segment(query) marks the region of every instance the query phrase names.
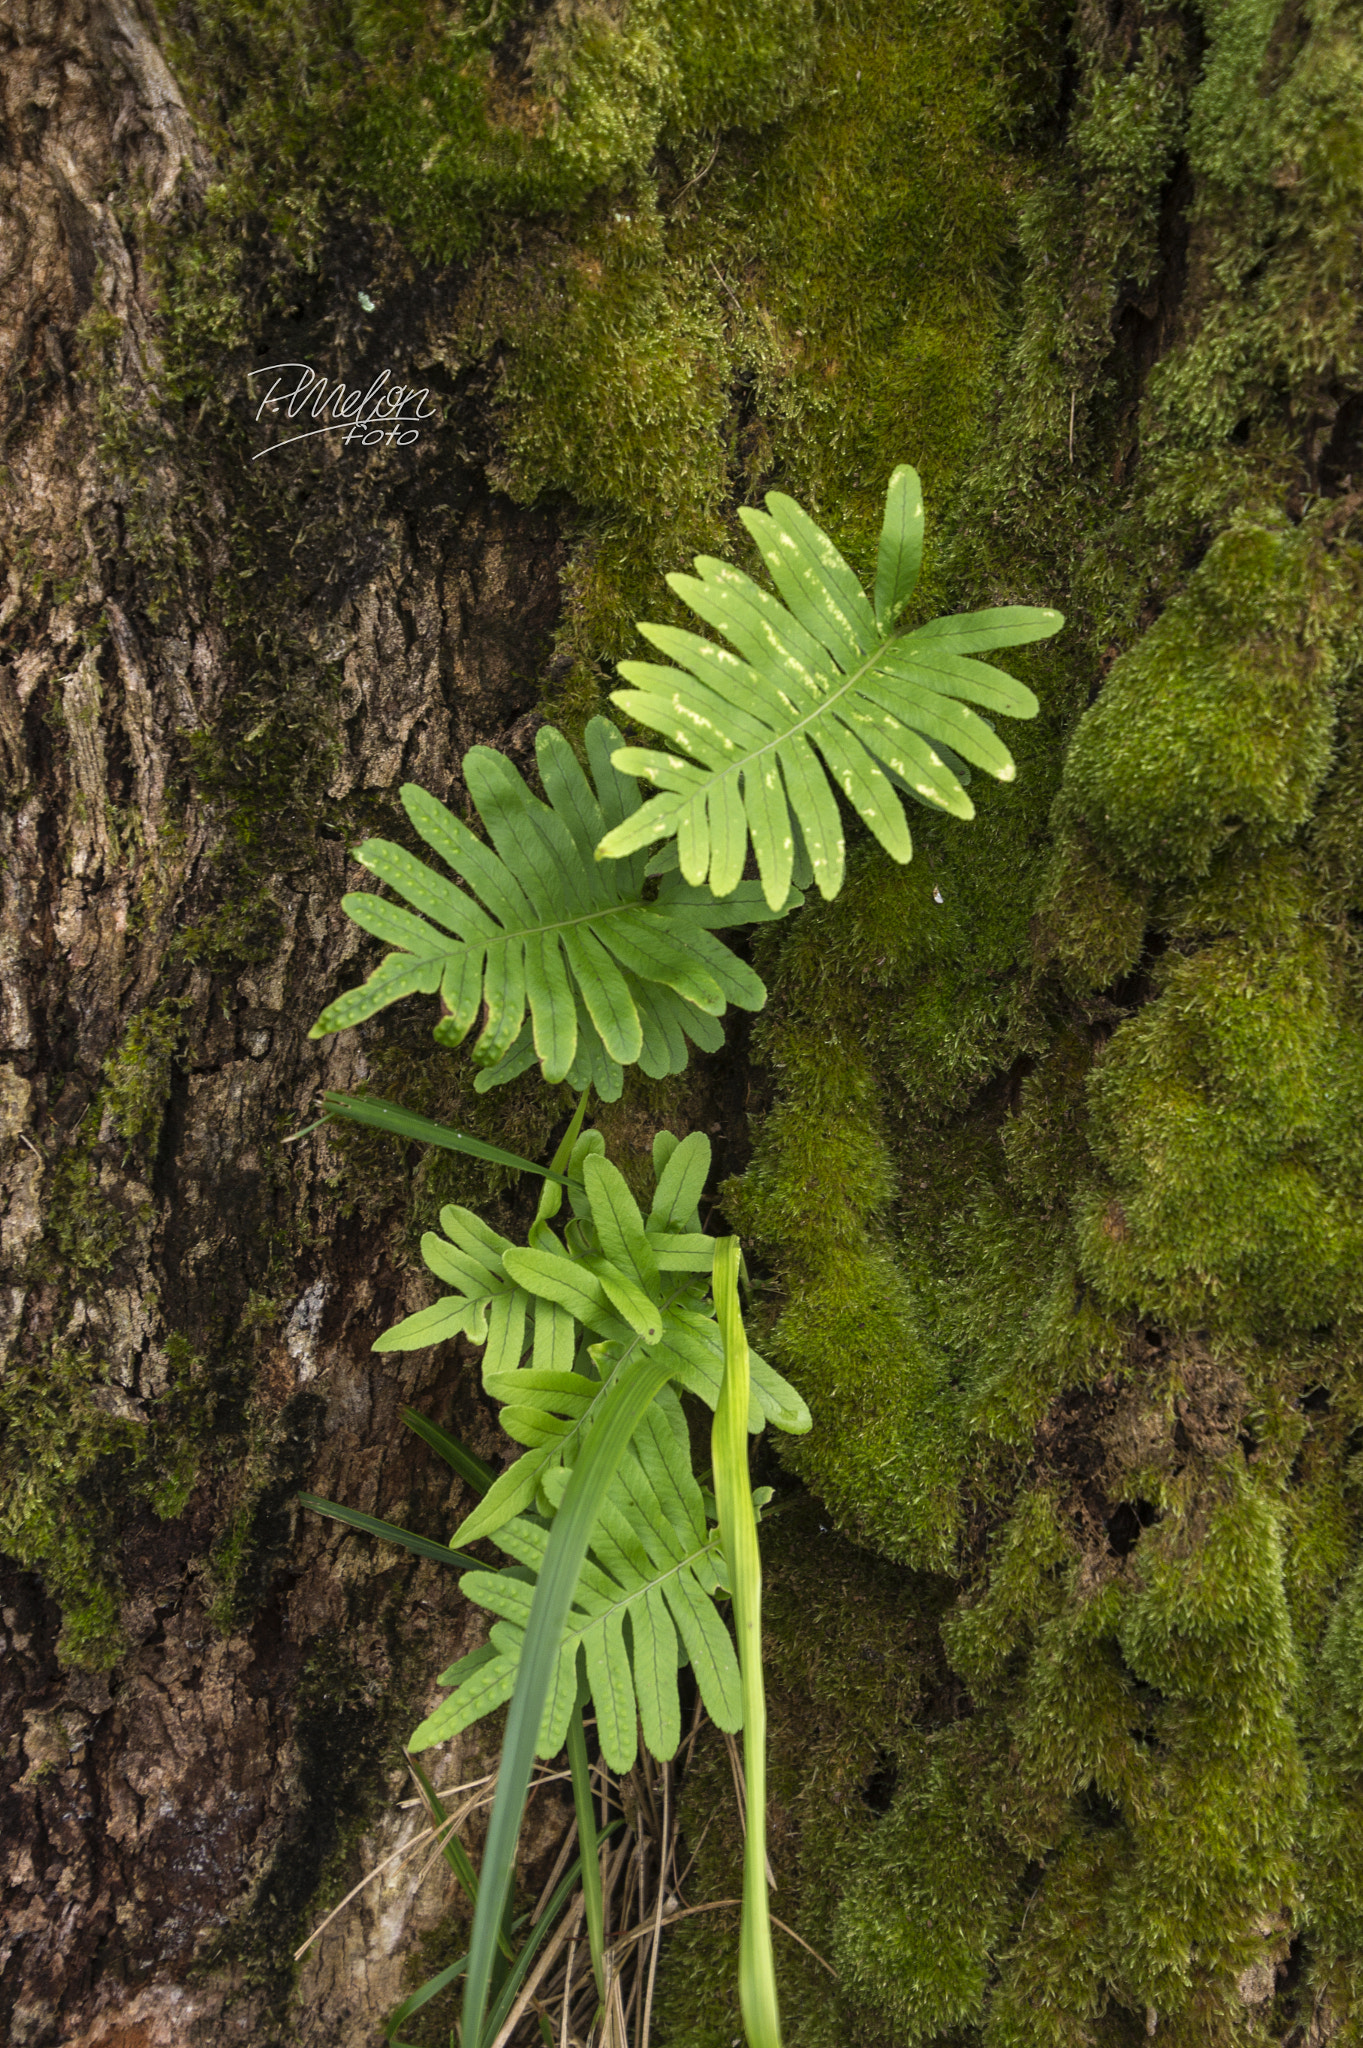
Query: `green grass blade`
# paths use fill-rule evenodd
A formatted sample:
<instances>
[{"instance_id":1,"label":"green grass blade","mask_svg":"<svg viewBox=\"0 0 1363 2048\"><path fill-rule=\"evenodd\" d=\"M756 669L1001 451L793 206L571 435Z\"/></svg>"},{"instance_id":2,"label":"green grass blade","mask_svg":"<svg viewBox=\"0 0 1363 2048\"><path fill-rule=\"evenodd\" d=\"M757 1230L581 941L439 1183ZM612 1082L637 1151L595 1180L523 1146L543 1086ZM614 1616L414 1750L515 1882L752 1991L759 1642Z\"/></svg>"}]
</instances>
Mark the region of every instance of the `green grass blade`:
<instances>
[{"instance_id":1,"label":"green grass blade","mask_svg":"<svg viewBox=\"0 0 1363 2048\"><path fill-rule=\"evenodd\" d=\"M384 2037L388 2048L409 2048L409 2044L398 2042L395 2031L432 1999L458 1978L466 1968L468 1959L466 1954L429 1979L405 2000L393 2016Z\"/></svg>"},{"instance_id":2,"label":"green grass blade","mask_svg":"<svg viewBox=\"0 0 1363 2048\"><path fill-rule=\"evenodd\" d=\"M670 1362L645 1355L622 1362L603 1394L554 1521L527 1628L516 1687L509 1713L483 1862L480 1898L472 1931L463 2012L464 2043L480 2043L502 1905L513 1880L516 1845L534 1761L538 1730L556 1670L562 1637L599 1508L640 1421L670 1373Z\"/></svg>"},{"instance_id":3,"label":"green grass blade","mask_svg":"<svg viewBox=\"0 0 1363 2048\"><path fill-rule=\"evenodd\" d=\"M467 1893L471 1902L476 1908L479 1890L477 1877L467 1853L455 1832L449 1830L441 1841L442 1854ZM409 1755L407 1761L417 1780L429 1809L439 1825L448 1821L447 1812L429 1777L419 1763Z\"/></svg>"},{"instance_id":4,"label":"green grass blade","mask_svg":"<svg viewBox=\"0 0 1363 2048\"><path fill-rule=\"evenodd\" d=\"M395 1103L379 1097L351 1097L330 1091L324 1093L324 1121L333 1118L353 1121L405 1139L413 1140L568 1184L564 1177L547 1167L411 1113Z\"/></svg>"},{"instance_id":5,"label":"green grass blade","mask_svg":"<svg viewBox=\"0 0 1363 2048\"><path fill-rule=\"evenodd\" d=\"M480 1494L485 1494L497 1476L490 1467L433 1423L409 1407L401 1411L401 1420L420 1437L462 1478Z\"/></svg>"},{"instance_id":6,"label":"green grass blade","mask_svg":"<svg viewBox=\"0 0 1363 2048\"><path fill-rule=\"evenodd\" d=\"M712 1430L713 1477L722 1538L729 1570L742 1679L744 1763L747 1809L740 1958L740 2002L749 2048L782 2048L767 1893L765 1834L765 1701L762 1672L760 1555L748 1468L747 1421L749 1394L748 1346L738 1304L739 1239L729 1236L716 1245L713 1292L725 1353L724 1379Z\"/></svg>"},{"instance_id":7,"label":"green grass blade","mask_svg":"<svg viewBox=\"0 0 1363 2048\"><path fill-rule=\"evenodd\" d=\"M418 1556L449 1565L483 1570L482 1561L465 1552L451 1548L359 1511L301 1491L297 1496L301 1505L362 1532L406 1549Z\"/></svg>"},{"instance_id":8,"label":"green grass blade","mask_svg":"<svg viewBox=\"0 0 1363 2048\"><path fill-rule=\"evenodd\" d=\"M491 2044L506 2021L520 1986L543 1939L556 1921L582 1872L581 1859L577 1859L561 1879L540 1918L535 1924L502 1985L486 2021L481 2041ZM618 1818L599 1836L602 1842L624 1825Z\"/></svg>"},{"instance_id":9,"label":"green grass blade","mask_svg":"<svg viewBox=\"0 0 1363 2048\"><path fill-rule=\"evenodd\" d=\"M579 1695L569 1723L567 1746L580 1844L584 1906L593 1970L600 1998L605 1998L604 1961L604 1914L599 1849L593 1793L582 1718L583 1686L579 1676Z\"/></svg>"},{"instance_id":10,"label":"green grass blade","mask_svg":"<svg viewBox=\"0 0 1363 2048\"><path fill-rule=\"evenodd\" d=\"M480 2039L487 2044L493 2042L509 2014L517 1993L544 1938L556 1920L580 1873L580 1861L573 1864L561 1880L541 1917L529 1934L500 1986Z\"/></svg>"}]
</instances>

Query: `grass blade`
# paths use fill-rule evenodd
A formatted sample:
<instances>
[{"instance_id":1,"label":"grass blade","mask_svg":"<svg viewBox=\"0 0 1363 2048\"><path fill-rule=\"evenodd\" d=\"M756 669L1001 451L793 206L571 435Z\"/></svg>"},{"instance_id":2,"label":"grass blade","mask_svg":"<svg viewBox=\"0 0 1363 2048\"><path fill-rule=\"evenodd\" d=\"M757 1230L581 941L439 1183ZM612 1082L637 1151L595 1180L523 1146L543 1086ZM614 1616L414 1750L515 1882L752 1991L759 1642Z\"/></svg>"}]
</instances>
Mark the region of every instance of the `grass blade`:
<instances>
[{"instance_id":1,"label":"grass blade","mask_svg":"<svg viewBox=\"0 0 1363 2048\"><path fill-rule=\"evenodd\" d=\"M592 1786L582 1717L583 1687L579 1675L579 1696L569 1724L567 1746L580 1844L584 1905L593 1970L600 1996L604 1999L604 1918L599 1851Z\"/></svg>"},{"instance_id":2,"label":"grass blade","mask_svg":"<svg viewBox=\"0 0 1363 2048\"><path fill-rule=\"evenodd\" d=\"M749 2048L782 2048L767 1893L765 1833L765 1702L762 1673L760 1556L748 1469L747 1417L749 1394L748 1346L738 1304L739 1239L730 1237L717 1242L714 1266L714 1300L725 1352L724 1377L712 1431L713 1476L721 1533L729 1570L742 1680L744 1764L747 1804L740 1962L740 2002Z\"/></svg>"},{"instance_id":3,"label":"grass blade","mask_svg":"<svg viewBox=\"0 0 1363 2048\"><path fill-rule=\"evenodd\" d=\"M440 1845L443 1856L464 1888L475 1908L478 1896L478 1880L466 1850L454 1830L445 1833ZM408 1755L405 1760L416 1779L429 1812L439 1826L448 1822L448 1814L429 1777L416 1759Z\"/></svg>"},{"instance_id":4,"label":"grass blade","mask_svg":"<svg viewBox=\"0 0 1363 2048\"><path fill-rule=\"evenodd\" d=\"M461 1477L481 1495L487 1491L497 1475L481 1460L436 1425L409 1407L401 1410L401 1419Z\"/></svg>"},{"instance_id":5,"label":"grass blade","mask_svg":"<svg viewBox=\"0 0 1363 2048\"><path fill-rule=\"evenodd\" d=\"M598 1511L627 1448L651 1402L670 1376L670 1362L646 1354L623 1360L602 1396L554 1521L525 1636L516 1688L508 1715L498 1782L483 1860L480 1898L472 1929L463 2013L464 2043L480 2042L502 1904L512 1884L516 1848L542 1715L556 1671L563 1633Z\"/></svg>"},{"instance_id":6,"label":"grass blade","mask_svg":"<svg viewBox=\"0 0 1363 2048\"><path fill-rule=\"evenodd\" d=\"M436 1146L519 1171L529 1172L568 1186L567 1180L551 1168L423 1118L382 1097L351 1097L328 1090L323 1097L324 1116L321 1123L334 1118L356 1122L401 1138Z\"/></svg>"},{"instance_id":7,"label":"grass blade","mask_svg":"<svg viewBox=\"0 0 1363 2048\"><path fill-rule=\"evenodd\" d=\"M468 1959L466 1954L435 1975L407 1998L394 2014L384 2038L389 2048L409 2048L409 2044L398 2042L395 2037L396 2030L458 1977L466 1968Z\"/></svg>"},{"instance_id":8,"label":"grass blade","mask_svg":"<svg viewBox=\"0 0 1363 2048\"><path fill-rule=\"evenodd\" d=\"M301 1491L297 1496L301 1505L355 1529L406 1549L418 1556L449 1565L484 1570L483 1562L468 1553L451 1548L359 1511Z\"/></svg>"},{"instance_id":9,"label":"grass blade","mask_svg":"<svg viewBox=\"0 0 1363 2048\"><path fill-rule=\"evenodd\" d=\"M518 1990L543 1939L558 1918L574 1886L583 1872L583 1859L579 1857L564 1875L516 1959L487 2018L481 2040L486 2043L494 2041L509 2015ZM611 1824L613 1829L623 1825L618 1821Z\"/></svg>"}]
</instances>

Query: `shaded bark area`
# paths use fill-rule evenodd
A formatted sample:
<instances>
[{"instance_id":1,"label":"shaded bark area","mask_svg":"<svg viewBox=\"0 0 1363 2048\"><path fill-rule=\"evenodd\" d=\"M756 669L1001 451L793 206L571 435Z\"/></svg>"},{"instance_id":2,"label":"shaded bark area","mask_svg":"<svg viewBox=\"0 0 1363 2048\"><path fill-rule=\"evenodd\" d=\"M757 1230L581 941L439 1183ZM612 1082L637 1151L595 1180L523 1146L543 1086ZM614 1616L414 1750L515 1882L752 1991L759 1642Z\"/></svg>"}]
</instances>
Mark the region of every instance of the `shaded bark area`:
<instances>
[{"instance_id":1,"label":"shaded bark area","mask_svg":"<svg viewBox=\"0 0 1363 2048\"><path fill-rule=\"evenodd\" d=\"M7 573L0 666L3 1013L0 1173L10 1553L0 1599L0 2028L22 2046L280 2039L291 1951L320 1879L365 1826L382 1768L440 1667L465 1646L466 1612L449 1574L360 1550L292 1504L300 1486L439 1533L460 1506L397 1416L411 1402L492 1452L491 1424L457 1364L369 1356L373 1335L411 1301L382 1251L392 1195L355 1212L327 1141L280 1149L323 1088L364 1078L362 1057L306 1035L323 1004L354 976L357 934L340 913L349 839L392 818L395 786L410 777L445 795L463 749L482 738L519 752L557 608L560 543L551 516L517 509L482 482L475 404L428 369L446 284L396 280L365 333L356 301L384 254L354 240L256 347L257 362L300 357L362 386L378 368L433 389L438 416L412 448L359 452L324 436L265 459L245 377L217 410L166 389L150 242L192 221L213 175L146 16L125 0L19 0L0 27L4 152L0 165L0 530ZM397 1996L412 1931L441 1917L445 1891L399 1871L310 1955L289 2040L360 2041ZM365 1840L376 1861L416 1825L396 1812Z\"/></svg>"}]
</instances>

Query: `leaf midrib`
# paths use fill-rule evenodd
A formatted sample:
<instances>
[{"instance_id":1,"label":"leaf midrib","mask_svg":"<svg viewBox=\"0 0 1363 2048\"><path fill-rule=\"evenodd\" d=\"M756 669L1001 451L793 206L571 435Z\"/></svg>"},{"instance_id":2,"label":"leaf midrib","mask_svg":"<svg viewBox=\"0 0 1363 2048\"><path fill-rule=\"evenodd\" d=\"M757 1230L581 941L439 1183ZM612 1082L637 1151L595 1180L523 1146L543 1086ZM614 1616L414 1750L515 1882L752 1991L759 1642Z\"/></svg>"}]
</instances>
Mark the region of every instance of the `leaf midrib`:
<instances>
[{"instance_id":1,"label":"leaf midrib","mask_svg":"<svg viewBox=\"0 0 1363 2048\"><path fill-rule=\"evenodd\" d=\"M449 948L480 946L486 952L505 944L538 935L550 935L582 925L590 925L614 915L634 911L650 911L658 907L639 898L603 907L578 916L536 925L502 927L495 937L462 938L457 934L449 933ZM439 957L435 952L426 956L401 947L405 955L415 960ZM422 910L421 915L444 932L435 913ZM480 905L488 916L493 914Z\"/></svg>"},{"instance_id":2,"label":"leaf midrib","mask_svg":"<svg viewBox=\"0 0 1363 2048\"><path fill-rule=\"evenodd\" d=\"M768 753L775 753L791 739L801 735L863 679L885 648L895 639L909 637L904 635L891 635L879 643L878 647L866 656L858 668L845 677L845 681L815 709L765 745L725 763L720 769L700 761L692 762L713 783L760 760ZM694 791L685 801L693 801L704 791ZM768 673L763 680L775 684L775 678ZM923 734L917 734L924 744L932 746ZM962 700L947 698L954 703ZM677 669L678 674L688 673Z\"/></svg>"},{"instance_id":3,"label":"leaf midrib","mask_svg":"<svg viewBox=\"0 0 1363 2048\"><path fill-rule=\"evenodd\" d=\"M665 1571L639 1584L633 1593L625 1593L623 1598L614 1602L597 1614L587 1616L584 1627L565 1631L565 1641L570 1635L578 1642L593 1629L604 1624L612 1615L628 1609L649 1591L660 1587L692 1565L696 1560L713 1554L720 1545L720 1531L716 1526L706 1543L677 1561ZM607 1568L598 1561L598 1566L604 1572ZM669 1520L669 1527L675 1526Z\"/></svg>"}]
</instances>

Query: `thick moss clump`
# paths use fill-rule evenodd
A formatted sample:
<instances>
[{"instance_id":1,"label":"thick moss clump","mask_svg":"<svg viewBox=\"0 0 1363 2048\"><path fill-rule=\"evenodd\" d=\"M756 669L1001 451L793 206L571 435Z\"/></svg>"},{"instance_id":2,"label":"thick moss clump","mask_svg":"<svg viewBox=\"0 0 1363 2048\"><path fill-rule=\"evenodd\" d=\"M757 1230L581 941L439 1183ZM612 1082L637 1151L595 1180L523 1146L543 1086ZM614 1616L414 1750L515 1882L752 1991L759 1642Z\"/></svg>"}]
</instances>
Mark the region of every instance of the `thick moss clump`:
<instances>
[{"instance_id":1,"label":"thick moss clump","mask_svg":"<svg viewBox=\"0 0 1363 2048\"><path fill-rule=\"evenodd\" d=\"M838 900L769 942L772 1001L757 1034L775 1097L730 1213L766 1256L775 1286L769 1344L815 1408L797 1469L844 1526L892 1556L955 1569L962 1591L942 1634L971 1712L933 1721L884 1821L849 1847L829 1937L844 2021L868 2042L1008 2045L1267 2040L1318 2009L1357 2028L1360 1870L1342 1816L1359 1811L1349 1649L1360 1500L1349 1435L1357 1430L1363 1068L1356 944L1359 533L1350 488L1357 378L1326 386L1315 339L1327 328L1355 364L1360 256L1348 167L1358 159L1358 37L1329 9L1278 33L1263 11L1228 5L1191 16L1079 9L1068 120L1014 215L1021 261L1009 370L998 397L980 395L956 474L960 516L929 557L936 588L961 607L1017 594L1068 610L1067 666L1027 672L1045 707L1016 789L955 835L930 823L907 876L869 855ZM1314 404L1324 425L1303 456L1298 424Z\"/></svg>"},{"instance_id":2,"label":"thick moss clump","mask_svg":"<svg viewBox=\"0 0 1363 2048\"><path fill-rule=\"evenodd\" d=\"M490 211L536 214L576 207L597 190L615 191L645 172L659 144L693 132L759 125L789 110L807 83L815 44L811 0L668 0L639 0L624 9L557 0L527 30L510 7L494 6L482 21L437 27L400 0L365 0L355 11L356 47L369 71L348 152L354 176L378 196L406 236L431 252L468 253L483 236Z\"/></svg>"},{"instance_id":3,"label":"thick moss clump","mask_svg":"<svg viewBox=\"0 0 1363 2048\"><path fill-rule=\"evenodd\" d=\"M1231 530L1219 537L1182 592L1129 653L1115 663L1102 694L1077 729L1066 763L1065 806L1080 818L1112 865L1156 882L1205 873L1214 854L1233 833L1248 852L1285 838L1308 818L1330 760L1333 719L1332 660L1320 644L1320 598L1309 572L1313 554L1293 536L1254 528Z\"/></svg>"},{"instance_id":4,"label":"thick moss clump","mask_svg":"<svg viewBox=\"0 0 1363 2048\"><path fill-rule=\"evenodd\" d=\"M1204 1327L1312 1330L1357 1310L1363 1247L1363 1023L1326 936L1307 927L1268 947L1237 935L1189 956L1170 953L1161 964L1159 993L1106 1045L1089 1089L1092 1149L1110 1178L1083 1191L1074 1210L1082 1271L1115 1304Z\"/></svg>"}]
</instances>

